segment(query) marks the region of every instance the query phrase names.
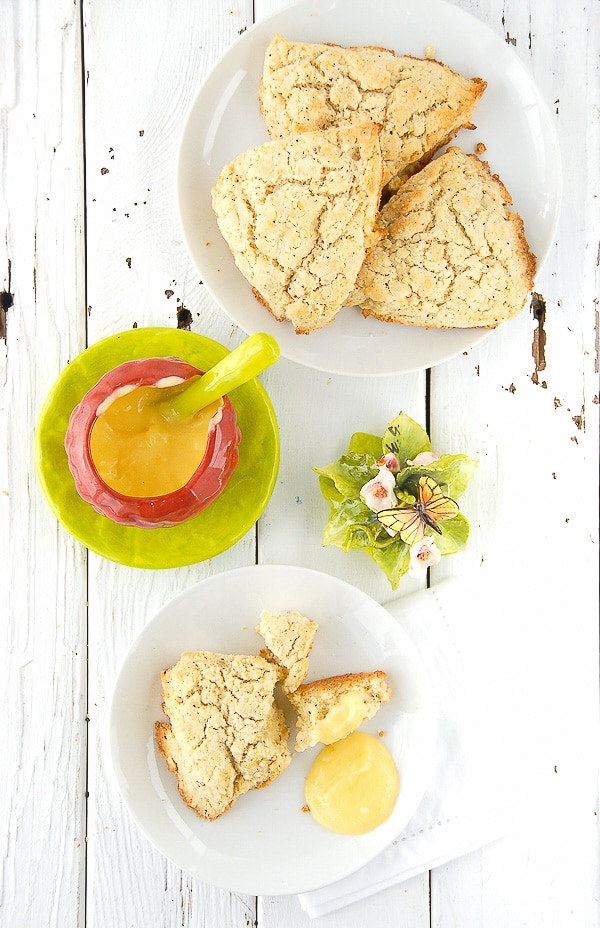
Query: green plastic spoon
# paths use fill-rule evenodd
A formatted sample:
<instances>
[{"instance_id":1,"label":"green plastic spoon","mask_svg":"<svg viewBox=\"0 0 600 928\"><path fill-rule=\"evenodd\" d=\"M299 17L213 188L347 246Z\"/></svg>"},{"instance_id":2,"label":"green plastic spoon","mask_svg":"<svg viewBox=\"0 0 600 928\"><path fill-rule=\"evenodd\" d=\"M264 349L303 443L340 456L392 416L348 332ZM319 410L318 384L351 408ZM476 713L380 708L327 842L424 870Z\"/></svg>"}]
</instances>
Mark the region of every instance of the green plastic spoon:
<instances>
[{"instance_id":1,"label":"green plastic spoon","mask_svg":"<svg viewBox=\"0 0 600 928\"><path fill-rule=\"evenodd\" d=\"M198 378L192 378L189 386L169 402L172 412L178 417L184 418L193 416L199 411L237 387L251 380L280 358L280 348L275 339L267 333L256 333L247 339L224 358Z\"/></svg>"}]
</instances>

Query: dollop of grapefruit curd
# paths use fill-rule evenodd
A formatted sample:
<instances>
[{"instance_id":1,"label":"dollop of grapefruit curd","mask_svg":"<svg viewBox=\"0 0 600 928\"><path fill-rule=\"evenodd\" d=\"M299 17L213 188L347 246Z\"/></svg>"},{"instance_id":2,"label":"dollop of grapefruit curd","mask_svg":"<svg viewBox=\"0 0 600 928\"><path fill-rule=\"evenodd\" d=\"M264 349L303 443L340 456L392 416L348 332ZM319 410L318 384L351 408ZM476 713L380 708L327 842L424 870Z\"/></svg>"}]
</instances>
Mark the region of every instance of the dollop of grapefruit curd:
<instances>
[{"instance_id":1,"label":"dollop of grapefruit curd","mask_svg":"<svg viewBox=\"0 0 600 928\"><path fill-rule=\"evenodd\" d=\"M330 744L321 751L313 763L306 781L305 794L308 807L314 819L326 829L345 835L361 835L373 830L387 820L392 814L399 791L399 777L392 755L383 743L373 736L366 733L356 731L341 739Z\"/></svg>"}]
</instances>

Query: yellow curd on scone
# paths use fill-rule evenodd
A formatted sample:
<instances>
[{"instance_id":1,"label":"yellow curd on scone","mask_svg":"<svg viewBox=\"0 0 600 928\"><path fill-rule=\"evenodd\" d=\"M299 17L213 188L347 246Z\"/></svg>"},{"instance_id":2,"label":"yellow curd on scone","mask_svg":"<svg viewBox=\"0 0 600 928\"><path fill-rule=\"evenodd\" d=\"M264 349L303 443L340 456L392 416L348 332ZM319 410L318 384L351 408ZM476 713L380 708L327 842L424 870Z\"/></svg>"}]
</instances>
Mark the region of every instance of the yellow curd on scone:
<instances>
[{"instance_id":1,"label":"yellow curd on scone","mask_svg":"<svg viewBox=\"0 0 600 928\"><path fill-rule=\"evenodd\" d=\"M341 696L336 704L331 708L320 722L317 729L318 741L323 744L329 745L345 737L356 729L361 724L365 717L365 703L361 696L356 691L349 691Z\"/></svg>"}]
</instances>

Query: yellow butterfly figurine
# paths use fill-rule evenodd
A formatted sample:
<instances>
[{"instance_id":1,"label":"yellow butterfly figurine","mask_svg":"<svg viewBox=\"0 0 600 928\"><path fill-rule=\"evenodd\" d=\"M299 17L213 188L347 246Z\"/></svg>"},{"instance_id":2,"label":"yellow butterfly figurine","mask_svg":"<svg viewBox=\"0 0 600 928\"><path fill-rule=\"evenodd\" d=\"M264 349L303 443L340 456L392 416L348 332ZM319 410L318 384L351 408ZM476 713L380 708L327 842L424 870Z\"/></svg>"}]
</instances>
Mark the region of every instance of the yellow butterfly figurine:
<instances>
[{"instance_id":1,"label":"yellow butterfly figurine","mask_svg":"<svg viewBox=\"0 0 600 928\"><path fill-rule=\"evenodd\" d=\"M442 535L437 522L447 520L456 516L459 511L459 506L455 501L443 494L437 482L428 476L420 476L418 487L419 499L413 506L406 508L398 508L381 510L377 515L378 520L387 528L394 530L399 533L401 539L409 546L422 540L428 527Z\"/></svg>"}]
</instances>

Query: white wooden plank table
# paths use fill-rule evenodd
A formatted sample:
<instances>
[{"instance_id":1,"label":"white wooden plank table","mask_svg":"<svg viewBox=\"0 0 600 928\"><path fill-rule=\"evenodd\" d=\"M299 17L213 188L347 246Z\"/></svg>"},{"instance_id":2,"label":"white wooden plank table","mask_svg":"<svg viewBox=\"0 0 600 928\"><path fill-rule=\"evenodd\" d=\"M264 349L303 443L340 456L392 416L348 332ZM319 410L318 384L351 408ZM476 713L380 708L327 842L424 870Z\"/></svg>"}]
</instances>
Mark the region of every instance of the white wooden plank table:
<instances>
[{"instance_id":1,"label":"white wooden plank table","mask_svg":"<svg viewBox=\"0 0 600 928\"><path fill-rule=\"evenodd\" d=\"M527 697L538 707L552 755L545 773L550 796L546 816L486 848L313 922L329 928L375 925L385 928L595 927L599 925L597 553L599 140L599 4L545 0L461 0L456 4L476 16L514 47L551 109L565 161L565 197L555 246L535 285L536 295L517 320L455 359L426 372L360 380L312 371L284 359L261 377L277 411L281 436L281 466L273 498L256 528L228 552L193 567L164 571L131 570L90 554L57 524L35 478L32 438L40 406L58 374L75 355L104 336L139 325L186 326L233 347L244 339L204 290L182 240L175 207L174 174L177 148L186 115L203 77L238 34L283 5L279 0L203 0L0 0L0 534L3 566L0 671L4 726L0 794L1 824L0 924L4 928L194 926L296 928L312 923L293 896L258 898L230 893L197 881L168 862L144 839L118 795L108 757L107 716L115 676L131 643L149 618L174 595L209 575L257 562L305 565L346 579L383 603L391 593L370 562L320 546L324 509L311 467L337 458L352 431L380 432L401 408L423 423L428 416L437 448L463 449L482 461L465 501L474 530L467 553L436 570L435 580L487 561L511 583L525 576L537 607L506 619L506 640L514 642L515 674L531 682Z\"/></svg>"}]
</instances>

